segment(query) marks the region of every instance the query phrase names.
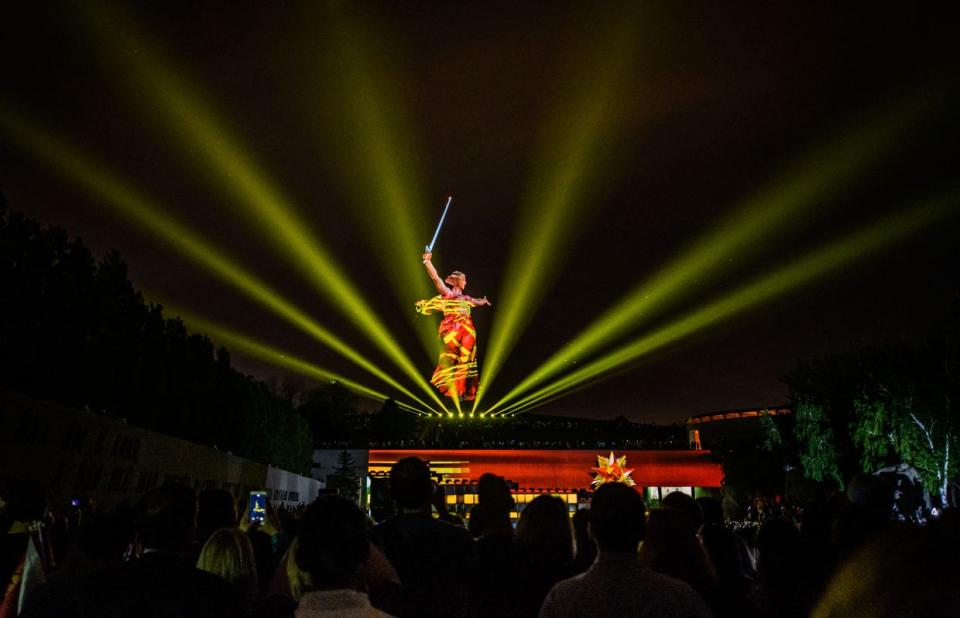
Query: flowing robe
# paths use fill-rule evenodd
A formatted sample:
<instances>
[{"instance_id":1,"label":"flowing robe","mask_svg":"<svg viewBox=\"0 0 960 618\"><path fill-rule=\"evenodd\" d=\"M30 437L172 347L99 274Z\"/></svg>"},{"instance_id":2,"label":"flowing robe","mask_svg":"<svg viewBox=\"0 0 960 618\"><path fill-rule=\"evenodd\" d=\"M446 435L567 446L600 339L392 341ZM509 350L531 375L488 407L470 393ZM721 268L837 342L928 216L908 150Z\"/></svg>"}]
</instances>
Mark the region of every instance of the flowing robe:
<instances>
[{"instance_id":1,"label":"flowing robe","mask_svg":"<svg viewBox=\"0 0 960 618\"><path fill-rule=\"evenodd\" d=\"M476 395L479 379L476 357L476 330L471 318L472 303L467 299L454 297L448 298L439 295L430 299L418 301L415 310L424 315L429 315L434 312L442 312L444 317L439 326L438 334L443 346L440 353L438 363L430 382L445 396L461 400L474 400Z\"/></svg>"}]
</instances>

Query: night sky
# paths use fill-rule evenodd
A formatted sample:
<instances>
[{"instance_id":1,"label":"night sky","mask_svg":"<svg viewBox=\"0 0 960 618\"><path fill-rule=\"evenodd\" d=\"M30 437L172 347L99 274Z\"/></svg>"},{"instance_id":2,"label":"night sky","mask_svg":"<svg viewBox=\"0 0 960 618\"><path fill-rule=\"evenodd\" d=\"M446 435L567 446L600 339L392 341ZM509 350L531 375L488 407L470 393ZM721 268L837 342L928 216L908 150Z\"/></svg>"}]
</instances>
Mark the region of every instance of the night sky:
<instances>
[{"instance_id":1,"label":"night sky","mask_svg":"<svg viewBox=\"0 0 960 618\"><path fill-rule=\"evenodd\" d=\"M469 278L467 293L489 297L495 306L475 310L481 358L496 322L510 256L535 178L564 136L556 127L577 122L565 109L594 95L598 76L616 62L608 133L584 160L591 182L573 207L580 213L535 283L541 302L486 397L492 403L629 290L675 259L728 214L875 111L919 92L938 103L855 181L842 184L765 237L742 248L721 275L690 281L688 295L624 337L645 333L808 251L948 187L958 179L957 24L933 6L881 3L643 3L485 2L315 3L311 2L117 3L105 19L95 4L75 3L0 8L0 100L101 162L267 281L397 377L404 381L239 210L245 208L199 164L200 153L183 148L176 134L186 130L157 111L158 102L136 92L112 48L84 12L114 28L129 24L188 82L311 226L427 378L435 362L425 355L408 319L425 287L398 299L367 230L385 226L358 187L377 182L376 170L364 164L363 145L343 94L356 84L341 56L344 42L362 49L388 123L404 137L389 145L419 204L414 225L426 245L447 194L455 199L434 254L440 271L463 270ZM783 403L788 393L780 378L803 359L864 343L921 335L945 314L959 290L956 263L959 217L953 217L901 243L658 351L581 391L536 409L540 413L662 422L711 411ZM11 208L80 236L98 256L115 246L129 263L131 279L152 298L162 299L378 388L378 383L100 204L98 199L0 133L0 185ZM235 365L263 378L282 377L285 371L234 354ZM630 23L629 46L608 45ZM419 268L419 246L408 257Z\"/></svg>"}]
</instances>

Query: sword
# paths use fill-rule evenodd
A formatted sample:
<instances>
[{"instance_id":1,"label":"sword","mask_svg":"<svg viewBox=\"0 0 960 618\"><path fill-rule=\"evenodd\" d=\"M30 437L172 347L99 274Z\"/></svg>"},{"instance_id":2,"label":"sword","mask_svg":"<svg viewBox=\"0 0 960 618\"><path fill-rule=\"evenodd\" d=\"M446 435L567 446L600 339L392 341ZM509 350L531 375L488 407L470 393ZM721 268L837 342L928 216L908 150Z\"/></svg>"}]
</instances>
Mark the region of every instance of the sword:
<instances>
[{"instance_id":1,"label":"sword","mask_svg":"<svg viewBox=\"0 0 960 618\"><path fill-rule=\"evenodd\" d=\"M452 196L449 196L446 204L436 229L430 244L425 247L425 252L431 253L439 234L449 207L452 201Z\"/></svg>"}]
</instances>

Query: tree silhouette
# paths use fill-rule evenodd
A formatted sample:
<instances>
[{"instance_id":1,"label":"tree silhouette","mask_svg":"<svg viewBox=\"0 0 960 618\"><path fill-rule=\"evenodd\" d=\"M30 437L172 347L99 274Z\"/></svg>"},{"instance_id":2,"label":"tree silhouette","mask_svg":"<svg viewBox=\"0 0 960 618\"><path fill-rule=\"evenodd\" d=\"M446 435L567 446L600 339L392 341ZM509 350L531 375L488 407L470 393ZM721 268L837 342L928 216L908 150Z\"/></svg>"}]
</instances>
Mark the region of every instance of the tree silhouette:
<instances>
[{"instance_id":1,"label":"tree silhouette","mask_svg":"<svg viewBox=\"0 0 960 618\"><path fill-rule=\"evenodd\" d=\"M401 409L395 400L391 398L386 400L380 410L373 416L371 432L375 439L382 440L401 438L412 438L417 430L415 416Z\"/></svg>"},{"instance_id":2,"label":"tree silhouette","mask_svg":"<svg viewBox=\"0 0 960 618\"><path fill-rule=\"evenodd\" d=\"M330 488L336 489L339 495L346 497L352 500L357 500L359 496L359 489L360 481L356 473L356 464L351 454L346 450L342 450L338 456L338 462L333 474L328 476L327 485Z\"/></svg>"},{"instance_id":3,"label":"tree silhouette","mask_svg":"<svg viewBox=\"0 0 960 618\"><path fill-rule=\"evenodd\" d=\"M151 430L213 446L297 472L310 473L313 439L308 425L285 398L275 395L265 384L233 369L226 349L217 350L205 335L188 332L181 320L165 318L161 305L147 303L129 280L127 266L117 250L111 250L98 262L79 239L71 239L61 228L44 226L8 209L0 199L0 386L28 395L111 416Z\"/></svg>"},{"instance_id":4,"label":"tree silhouette","mask_svg":"<svg viewBox=\"0 0 960 618\"><path fill-rule=\"evenodd\" d=\"M308 423L314 435L319 440L327 441L343 439L349 432L353 424L353 419L357 416L359 400L355 394L336 381L331 381L309 391L306 395L304 403L297 410Z\"/></svg>"}]
</instances>

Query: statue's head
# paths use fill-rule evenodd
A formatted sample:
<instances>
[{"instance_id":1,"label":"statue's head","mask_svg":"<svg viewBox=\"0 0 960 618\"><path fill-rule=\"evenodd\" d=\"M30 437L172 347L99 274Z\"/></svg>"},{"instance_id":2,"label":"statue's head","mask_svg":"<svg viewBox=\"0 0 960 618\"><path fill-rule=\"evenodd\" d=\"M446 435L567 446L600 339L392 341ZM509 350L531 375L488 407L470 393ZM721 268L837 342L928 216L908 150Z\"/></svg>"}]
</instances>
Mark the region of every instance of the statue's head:
<instances>
[{"instance_id":1,"label":"statue's head","mask_svg":"<svg viewBox=\"0 0 960 618\"><path fill-rule=\"evenodd\" d=\"M445 282L449 285L458 287L462 290L465 289L467 281L465 274L459 271L453 271L446 277Z\"/></svg>"}]
</instances>

